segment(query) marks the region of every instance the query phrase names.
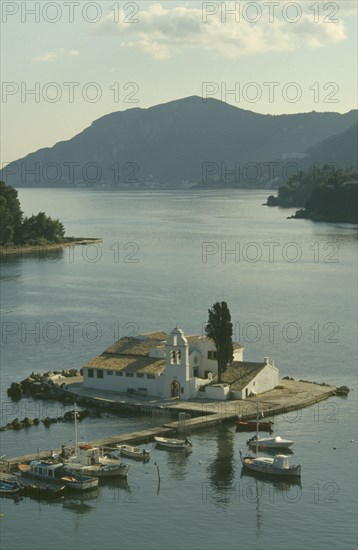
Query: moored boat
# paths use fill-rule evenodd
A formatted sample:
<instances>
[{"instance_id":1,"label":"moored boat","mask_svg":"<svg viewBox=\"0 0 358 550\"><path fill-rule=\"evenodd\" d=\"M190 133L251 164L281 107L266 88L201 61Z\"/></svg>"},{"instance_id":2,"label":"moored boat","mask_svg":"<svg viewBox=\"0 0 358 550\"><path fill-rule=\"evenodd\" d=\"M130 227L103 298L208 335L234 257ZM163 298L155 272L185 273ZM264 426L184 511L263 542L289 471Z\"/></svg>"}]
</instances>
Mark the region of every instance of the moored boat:
<instances>
[{"instance_id":1,"label":"moored boat","mask_svg":"<svg viewBox=\"0 0 358 550\"><path fill-rule=\"evenodd\" d=\"M26 494L34 496L50 498L54 498L61 495L65 491L66 487L65 485L61 485L56 483L47 481L43 481L36 479L27 478L23 476L21 477L21 473L19 472L21 478L20 482L23 492Z\"/></svg>"},{"instance_id":2,"label":"moored boat","mask_svg":"<svg viewBox=\"0 0 358 550\"><path fill-rule=\"evenodd\" d=\"M129 445L125 444L121 445L118 444L116 448L119 450L120 454L121 455L126 457L144 461L148 461L150 458L150 451L142 448Z\"/></svg>"},{"instance_id":3,"label":"moored boat","mask_svg":"<svg viewBox=\"0 0 358 550\"><path fill-rule=\"evenodd\" d=\"M295 465L289 465L289 457L285 455L277 455L274 457L263 457L243 456L241 449L240 452L241 464L250 470L266 474L281 476L301 476L301 464Z\"/></svg>"},{"instance_id":4,"label":"moored boat","mask_svg":"<svg viewBox=\"0 0 358 550\"><path fill-rule=\"evenodd\" d=\"M188 438L184 439L167 438L158 436L154 437L157 446L169 449L190 449L192 446L192 444Z\"/></svg>"},{"instance_id":5,"label":"moored boat","mask_svg":"<svg viewBox=\"0 0 358 550\"><path fill-rule=\"evenodd\" d=\"M83 491L98 486L98 480L96 477L69 472L63 463L40 460L36 460L26 464L19 464L18 468L22 476L33 479L56 483L56 484L77 490Z\"/></svg>"},{"instance_id":6,"label":"moored boat","mask_svg":"<svg viewBox=\"0 0 358 550\"><path fill-rule=\"evenodd\" d=\"M90 444L80 444L75 451L75 454L64 461L64 465L67 470L71 472L84 474L97 477L127 477L130 465L118 461L118 459L111 459L104 455L99 448Z\"/></svg>"},{"instance_id":7,"label":"moored boat","mask_svg":"<svg viewBox=\"0 0 358 550\"><path fill-rule=\"evenodd\" d=\"M236 428L237 426L237 431L256 431L256 421L242 421L242 420L238 418L235 420ZM273 422L271 421L259 421L259 425L258 427L260 431L267 431L272 432L273 430Z\"/></svg>"},{"instance_id":8,"label":"moored boat","mask_svg":"<svg viewBox=\"0 0 358 550\"><path fill-rule=\"evenodd\" d=\"M294 441L282 438L278 436L271 438L260 438L262 437L257 438L257 436L254 436L247 441L247 445L252 448L256 448L256 441L258 445L258 449L287 449L294 445Z\"/></svg>"},{"instance_id":9,"label":"moored boat","mask_svg":"<svg viewBox=\"0 0 358 550\"><path fill-rule=\"evenodd\" d=\"M12 496L18 494L21 490L21 485L17 480L16 478L14 479L1 479L0 482L0 496Z\"/></svg>"}]
</instances>

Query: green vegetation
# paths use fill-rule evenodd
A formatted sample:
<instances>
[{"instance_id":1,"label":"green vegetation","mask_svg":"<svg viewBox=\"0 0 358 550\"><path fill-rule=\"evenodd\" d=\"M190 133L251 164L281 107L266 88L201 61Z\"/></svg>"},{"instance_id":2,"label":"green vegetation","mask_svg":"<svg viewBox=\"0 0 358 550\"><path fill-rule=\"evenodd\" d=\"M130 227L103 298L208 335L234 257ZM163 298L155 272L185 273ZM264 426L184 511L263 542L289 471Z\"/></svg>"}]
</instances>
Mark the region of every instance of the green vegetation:
<instances>
[{"instance_id":1,"label":"green vegetation","mask_svg":"<svg viewBox=\"0 0 358 550\"><path fill-rule=\"evenodd\" d=\"M19 200L17 190L1 181L0 182L0 245L4 246L19 245L31 245L55 243L60 243L64 241L64 236L65 230L63 224L57 220L53 220L42 212L27 218L23 218Z\"/></svg>"},{"instance_id":2,"label":"green vegetation","mask_svg":"<svg viewBox=\"0 0 358 550\"><path fill-rule=\"evenodd\" d=\"M357 168L345 170L341 170L328 165L324 165L321 171L313 166L307 173L301 172L294 177L290 178L285 185L278 187L278 196L269 196L267 202L267 206L278 206L282 207L305 206L306 202L310 200L314 189L326 186L328 187L333 186L337 188L341 187L346 182L357 181L358 175Z\"/></svg>"},{"instance_id":3,"label":"green vegetation","mask_svg":"<svg viewBox=\"0 0 358 550\"><path fill-rule=\"evenodd\" d=\"M208 310L209 316L208 323L205 328L206 335L214 341L217 351L218 373L218 382L221 382L222 373L233 360L233 341L232 343L233 326L231 322L231 315L226 302L216 302L211 309Z\"/></svg>"},{"instance_id":4,"label":"green vegetation","mask_svg":"<svg viewBox=\"0 0 358 550\"><path fill-rule=\"evenodd\" d=\"M331 185L322 185L315 188L312 192L311 198L306 202L305 209L297 211L293 218L307 218L316 221L342 222L358 224L358 181L352 181L343 183Z\"/></svg>"}]
</instances>

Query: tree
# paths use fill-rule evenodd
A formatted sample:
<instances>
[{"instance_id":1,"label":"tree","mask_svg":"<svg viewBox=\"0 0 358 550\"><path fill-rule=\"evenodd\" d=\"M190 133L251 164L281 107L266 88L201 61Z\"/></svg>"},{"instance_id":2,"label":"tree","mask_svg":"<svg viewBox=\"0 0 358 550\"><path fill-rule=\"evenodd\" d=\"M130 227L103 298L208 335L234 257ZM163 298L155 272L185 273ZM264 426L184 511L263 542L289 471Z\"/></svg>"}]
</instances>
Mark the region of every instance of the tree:
<instances>
[{"instance_id":1,"label":"tree","mask_svg":"<svg viewBox=\"0 0 358 550\"><path fill-rule=\"evenodd\" d=\"M221 383L222 374L230 363L233 361L233 344L232 340L233 326L231 322L231 317L229 309L226 302L216 302L211 309L207 310L209 314L208 323L205 328L206 335L215 343L217 353L218 371L218 382Z\"/></svg>"},{"instance_id":2,"label":"tree","mask_svg":"<svg viewBox=\"0 0 358 550\"><path fill-rule=\"evenodd\" d=\"M25 242L36 242L40 240L47 242L60 242L64 237L64 232L65 232L63 224L58 220L54 220L49 217L43 212L39 212L37 215L33 215L29 218L25 218L22 226L23 234L23 238Z\"/></svg>"},{"instance_id":3,"label":"tree","mask_svg":"<svg viewBox=\"0 0 358 550\"><path fill-rule=\"evenodd\" d=\"M19 243L21 239L21 235L22 213L20 207L17 190L5 184L4 182L0 181L0 245L16 244Z\"/></svg>"}]
</instances>

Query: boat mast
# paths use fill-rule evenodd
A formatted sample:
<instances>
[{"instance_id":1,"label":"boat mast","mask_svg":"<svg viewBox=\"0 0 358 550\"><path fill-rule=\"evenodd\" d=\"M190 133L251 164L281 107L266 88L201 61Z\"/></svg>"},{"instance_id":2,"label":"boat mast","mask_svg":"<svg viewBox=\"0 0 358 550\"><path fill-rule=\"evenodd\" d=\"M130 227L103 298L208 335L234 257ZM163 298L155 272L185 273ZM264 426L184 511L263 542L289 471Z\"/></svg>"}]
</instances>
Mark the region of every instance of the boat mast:
<instances>
[{"instance_id":1,"label":"boat mast","mask_svg":"<svg viewBox=\"0 0 358 550\"><path fill-rule=\"evenodd\" d=\"M74 416L75 434L75 453L77 457L78 449L78 442L77 425L77 419L76 404L76 400L74 396Z\"/></svg>"},{"instance_id":2,"label":"boat mast","mask_svg":"<svg viewBox=\"0 0 358 550\"><path fill-rule=\"evenodd\" d=\"M257 409L256 426L256 457L258 454L258 446L259 428L259 404L257 400Z\"/></svg>"}]
</instances>

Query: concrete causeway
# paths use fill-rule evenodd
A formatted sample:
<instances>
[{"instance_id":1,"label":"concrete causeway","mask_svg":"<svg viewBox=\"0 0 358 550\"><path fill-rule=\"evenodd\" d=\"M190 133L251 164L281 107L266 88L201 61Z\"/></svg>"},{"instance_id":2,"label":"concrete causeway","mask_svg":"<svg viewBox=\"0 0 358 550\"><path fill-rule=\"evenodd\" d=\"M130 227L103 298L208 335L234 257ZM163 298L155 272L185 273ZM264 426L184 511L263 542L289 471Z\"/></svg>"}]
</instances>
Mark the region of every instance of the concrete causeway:
<instances>
[{"instance_id":1,"label":"concrete causeway","mask_svg":"<svg viewBox=\"0 0 358 550\"><path fill-rule=\"evenodd\" d=\"M149 397L140 397L106 391L91 390L82 386L82 377L59 380L58 384L65 382L67 392L77 397L87 398L94 403L116 407L120 410L136 410L140 413L147 414L154 410L184 412L190 415L185 421L185 430L203 429L209 426L225 422L233 422L237 415L241 415L243 420L256 419L256 403L259 402L260 411L266 418L307 407L326 399L336 394L336 386L303 381L281 380L279 386L272 390L244 400L213 401L200 399L185 401L177 399L165 399ZM121 443L138 444L152 441L156 435L169 436L177 433L179 428L179 421L174 421L163 425L140 431L110 437L90 442L94 445L102 447L112 447ZM52 454L50 450L38 453L14 457L6 459L8 469L12 469L21 462L28 462L37 458L48 458ZM51 450L58 453L62 451L59 448Z\"/></svg>"}]
</instances>

